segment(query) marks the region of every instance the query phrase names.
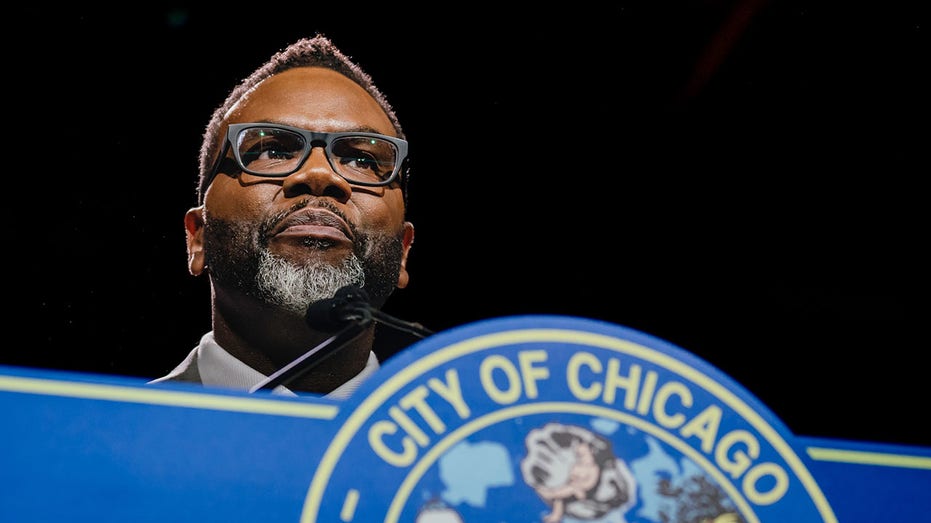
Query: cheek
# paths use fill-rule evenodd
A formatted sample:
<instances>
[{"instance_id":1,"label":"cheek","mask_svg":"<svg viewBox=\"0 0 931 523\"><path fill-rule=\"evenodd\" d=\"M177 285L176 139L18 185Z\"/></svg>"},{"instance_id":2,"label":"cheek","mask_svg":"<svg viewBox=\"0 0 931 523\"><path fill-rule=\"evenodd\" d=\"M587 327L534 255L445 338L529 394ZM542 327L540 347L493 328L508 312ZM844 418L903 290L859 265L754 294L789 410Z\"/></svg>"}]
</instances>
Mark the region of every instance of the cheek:
<instances>
[{"instance_id":1,"label":"cheek","mask_svg":"<svg viewBox=\"0 0 931 523\"><path fill-rule=\"evenodd\" d=\"M357 223L366 228L383 232L387 231L392 232L399 230L404 220L404 209L403 198L398 190L384 195L379 198L370 198L360 199L356 205L359 215Z\"/></svg>"},{"instance_id":2,"label":"cheek","mask_svg":"<svg viewBox=\"0 0 931 523\"><path fill-rule=\"evenodd\" d=\"M264 209L261 201L269 201L272 196L263 194L262 187L258 185L247 187L241 186L236 180L220 174L209 187L205 195L205 206L210 209L210 214L222 218L236 217L240 219L261 216Z\"/></svg>"}]
</instances>

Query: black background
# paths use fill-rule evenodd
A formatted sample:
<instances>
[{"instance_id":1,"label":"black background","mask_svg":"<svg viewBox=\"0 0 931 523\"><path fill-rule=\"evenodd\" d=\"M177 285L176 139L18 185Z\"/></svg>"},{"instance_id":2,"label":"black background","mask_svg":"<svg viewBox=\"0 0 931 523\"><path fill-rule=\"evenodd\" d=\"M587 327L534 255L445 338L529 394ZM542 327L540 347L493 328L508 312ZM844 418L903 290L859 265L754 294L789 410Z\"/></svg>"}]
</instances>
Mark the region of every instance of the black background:
<instances>
[{"instance_id":1,"label":"black background","mask_svg":"<svg viewBox=\"0 0 931 523\"><path fill-rule=\"evenodd\" d=\"M527 314L563 314L617 323L672 342L714 365L753 393L798 435L929 446L927 341L928 149L928 21L917 2L720 1L564 4L521 11L503 4L437 3L418 9L386 5L257 4L240 8L55 8L22 6L7 14L6 168L7 277L12 296L5 315L10 336L0 364L152 378L164 374L182 359L209 327L209 285L187 274L182 217L193 201L200 135L213 109L240 79L294 39L322 30L368 71L395 106L411 142L414 172L408 197L417 238L409 262L411 286L394 294L386 311L438 331L486 318ZM410 340L384 332L379 350L385 359Z\"/></svg>"}]
</instances>

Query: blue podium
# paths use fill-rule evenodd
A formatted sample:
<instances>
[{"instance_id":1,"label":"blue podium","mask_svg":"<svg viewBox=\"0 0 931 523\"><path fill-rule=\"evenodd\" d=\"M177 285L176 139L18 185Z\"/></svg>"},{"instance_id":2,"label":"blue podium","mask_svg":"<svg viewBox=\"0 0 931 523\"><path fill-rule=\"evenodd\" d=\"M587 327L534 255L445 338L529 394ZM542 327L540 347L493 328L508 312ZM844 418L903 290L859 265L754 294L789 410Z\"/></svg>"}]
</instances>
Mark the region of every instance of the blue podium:
<instances>
[{"instance_id":1,"label":"blue podium","mask_svg":"<svg viewBox=\"0 0 931 523\"><path fill-rule=\"evenodd\" d=\"M20 368L0 368L0 405L3 410L0 520L14 522L257 521L291 523L330 522L566 522L908 522L931 521L931 448L813 438L794 434L744 387L683 348L626 327L583 318L556 316L519 316L486 320L435 334L394 355L349 399L342 401L201 388L175 383L149 385L138 379Z\"/></svg>"}]
</instances>

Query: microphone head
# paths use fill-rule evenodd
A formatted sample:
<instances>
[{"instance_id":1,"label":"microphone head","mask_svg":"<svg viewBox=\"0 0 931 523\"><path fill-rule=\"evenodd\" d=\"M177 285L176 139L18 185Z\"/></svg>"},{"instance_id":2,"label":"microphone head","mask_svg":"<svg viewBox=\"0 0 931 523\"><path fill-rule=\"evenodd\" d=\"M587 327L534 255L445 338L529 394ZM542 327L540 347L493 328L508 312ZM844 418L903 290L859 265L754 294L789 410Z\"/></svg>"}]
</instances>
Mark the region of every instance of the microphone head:
<instances>
[{"instance_id":1,"label":"microphone head","mask_svg":"<svg viewBox=\"0 0 931 523\"><path fill-rule=\"evenodd\" d=\"M311 328L324 332L335 332L343 328L351 321L360 319L360 310L364 310L368 306L369 300L367 293L360 288L349 284L337 290L333 298L324 299L310 304L305 314L305 321Z\"/></svg>"},{"instance_id":2,"label":"microphone head","mask_svg":"<svg viewBox=\"0 0 931 523\"><path fill-rule=\"evenodd\" d=\"M367 293L359 287L354 285L347 285L337 290L334 296L335 299L343 300L348 303L353 303L357 304L361 303L367 305L370 303L370 299Z\"/></svg>"}]
</instances>

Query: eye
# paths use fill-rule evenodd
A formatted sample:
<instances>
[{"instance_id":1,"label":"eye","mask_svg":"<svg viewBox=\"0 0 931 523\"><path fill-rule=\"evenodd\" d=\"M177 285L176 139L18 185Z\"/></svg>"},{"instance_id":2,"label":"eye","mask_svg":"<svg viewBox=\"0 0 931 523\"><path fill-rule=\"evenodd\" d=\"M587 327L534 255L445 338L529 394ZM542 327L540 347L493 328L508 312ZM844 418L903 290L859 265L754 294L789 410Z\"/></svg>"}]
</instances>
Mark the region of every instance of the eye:
<instances>
[{"instance_id":1,"label":"eye","mask_svg":"<svg viewBox=\"0 0 931 523\"><path fill-rule=\"evenodd\" d=\"M354 136L341 138L334 141L330 149L331 157L340 167L347 178L364 177L370 181L381 181L388 178L393 171L395 164L396 152L392 143L378 138Z\"/></svg>"},{"instance_id":2,"label":"eye","mask_svg":"<svg viewBox=\"0 0 931 523\"><path fill-rule=\"evenodd\" d=\"M243 165L251 171L264 174L276 174L288 171L301 157L305 143L301 136L291 132L275 129L253 128L243 133L239 145L239 152Z\"/></svg>"},{"instance_id":3,"label":"eye","mask_svg":"<svg viewBox=\"0 0 931 523\"><path fill-rule=\"evenodd\" d=\"M362 151L355 151L353 156L340 156L340 163L354 169L361 170L378 170L378 163L377 159L370 155L369 155Z\"/></svg>"},{"instance_id":4,"label":"eye","mask_svg":"<svg viewBox=\"0 0 931 523\"><path fill-rule=\"evenodd\" d=\"M285 150L274 144L267 144L257 151L256 159L261 160L289 159L294 157L294 152Z\"/></svg>"}]
</instances>

